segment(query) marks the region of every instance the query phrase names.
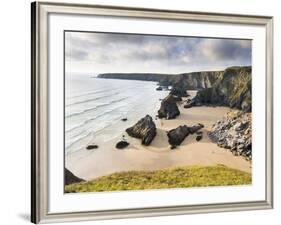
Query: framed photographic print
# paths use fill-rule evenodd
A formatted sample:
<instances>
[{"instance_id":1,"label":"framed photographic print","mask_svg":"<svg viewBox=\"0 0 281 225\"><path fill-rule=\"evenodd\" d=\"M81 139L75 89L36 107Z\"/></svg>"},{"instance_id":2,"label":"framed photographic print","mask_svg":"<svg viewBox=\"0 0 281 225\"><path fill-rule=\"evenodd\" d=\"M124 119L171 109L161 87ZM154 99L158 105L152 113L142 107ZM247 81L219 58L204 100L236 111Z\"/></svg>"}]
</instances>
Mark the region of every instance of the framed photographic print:
<instances>
[{"instance_id":1,"label":"framed photographic print","mask_svg":"<svg viewBox=\"0 0 281 225\"><path fill-rule=\"evenodd\" d=\"M32 7L32 191L32 222L36 223L137 217L262 209L273 208L273 143L273 89L273 44L272 40L273 18L268 16L237 15L135 8L55 3L33 2Z\"/></svg>"}]
</instances>

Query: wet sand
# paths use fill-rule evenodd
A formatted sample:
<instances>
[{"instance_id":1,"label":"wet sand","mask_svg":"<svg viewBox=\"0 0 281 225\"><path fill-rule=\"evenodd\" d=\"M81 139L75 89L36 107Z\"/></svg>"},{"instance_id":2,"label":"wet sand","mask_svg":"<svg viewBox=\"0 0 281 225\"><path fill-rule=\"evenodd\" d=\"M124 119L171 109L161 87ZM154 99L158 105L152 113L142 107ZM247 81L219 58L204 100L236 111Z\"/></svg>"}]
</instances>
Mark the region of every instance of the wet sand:
<instances>
[{"instance_id":1,"label":"wet sand","mask_svg":"<svg viewBox=\"0 0 281 225\"><path fill-rule=\"evenodd\" d=\"M171 167L194 165L215 165L220 164L247 172L251 172L251 163L247 161L241 156L235 156L228 150L219 147L210 141L207 134L213 124L224 116L230 109L226 107L210 107L204 106L185 109L181 106L178 106L182 114L175 119L171 120L162 119L157 121L157 134L150 146L142 146L140 139L131 138L125 133L127 141L131 144L125 149L121 150L115 149L115 144L121 140L122 134L117 138L98 148L90 151L85 149L70 154L66 156L66 167L79 177L88 180L116 172L135 170L153 170ZM195 139L196 135L189 135L180 146L173 150L170 150L170 146L168 142L166 131L175 128L180 125L193 125L201 122L205 127L202 129L203 133L203 138L199 143Z\"/></svg>"}]
</instances>

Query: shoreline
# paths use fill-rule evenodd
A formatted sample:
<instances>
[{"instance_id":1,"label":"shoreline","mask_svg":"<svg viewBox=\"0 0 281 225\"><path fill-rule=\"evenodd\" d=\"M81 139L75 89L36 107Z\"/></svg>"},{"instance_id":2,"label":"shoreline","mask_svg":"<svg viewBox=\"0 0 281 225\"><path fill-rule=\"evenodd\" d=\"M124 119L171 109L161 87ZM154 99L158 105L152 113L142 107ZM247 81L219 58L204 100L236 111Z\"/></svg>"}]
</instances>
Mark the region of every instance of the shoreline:
<instances>
[{"instance_id":1,"label":"shoreline","mask_svg":"<svg viewBox=\"0 0 281 225\"><path fill-rule=\"evenodd\" d=\"M223 117L231 108L216 106L218 107L207 106L193 107L186 110L181 103L179 106L181 113L177 118L171 120L159 119L155 121L157 125L157 135L149 146L145 146L141 145L141 141L126 135L126 139L130 144L127 148L120 150L116 149L115 144L121 139L118 137L102 145L97 149L93 150L88 150L84 149L67 155L66 167L79 177L89 180L117 172L122 172L136 170L156 170L184 166L195 166L193 165L206 166L217 165L221 164L231 168L240 170L246 172L251 173L251 163L240 156L234 156L229 150L218 147L215 143L211 142L207 134L210 130L212 125ZM193 125L201 122L205 127L202 129L203 133L203 138L198 143L195 139L197 135L190 135L174 150L170 150L170 146L168 142L166 131L175 128L180 125Z\"/></svg>"}]
</instances>

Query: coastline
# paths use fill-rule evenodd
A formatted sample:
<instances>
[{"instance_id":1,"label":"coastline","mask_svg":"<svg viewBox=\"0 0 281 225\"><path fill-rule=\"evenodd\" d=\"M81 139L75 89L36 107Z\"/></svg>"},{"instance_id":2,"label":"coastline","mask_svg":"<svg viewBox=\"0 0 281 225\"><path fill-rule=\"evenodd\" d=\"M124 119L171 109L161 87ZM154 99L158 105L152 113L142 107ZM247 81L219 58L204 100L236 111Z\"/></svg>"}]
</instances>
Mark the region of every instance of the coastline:
<instances>
[{"instance_id":1,"label":"coastline","mask_svg":"<svg viewBox=\"0 0 281 225\"><path fill-rule=\"evenodd\" d=\"M114 139L94 150L89 151L85 149L80 150L67 155L66 167L78 176L86 180L90 180L117 172L121 172L135 170L154 170L182 166L195 166L193 165L208 166L221 164L228 167L251 173L251 163L240 156L234 156L230 151L219 147L208 138L207 133L215 122L223 117L231 108L225 107L221 107L203 106L186 109L181 105L178 106L181 113L178 117L172 120L159 119L155 121L157 124L157 135L149 146L143 146L139 139L132 138L126 135L126 139L130 144L127 148L120 150L116 149L115 145L120 139L119 137ZM180 125L193 125L198 123L202 123L206 126L202 129L204 137L198 143L195 139L197 135L189 135L177 149L171 151L166 132Z\"/></svg>"}]
</instances>

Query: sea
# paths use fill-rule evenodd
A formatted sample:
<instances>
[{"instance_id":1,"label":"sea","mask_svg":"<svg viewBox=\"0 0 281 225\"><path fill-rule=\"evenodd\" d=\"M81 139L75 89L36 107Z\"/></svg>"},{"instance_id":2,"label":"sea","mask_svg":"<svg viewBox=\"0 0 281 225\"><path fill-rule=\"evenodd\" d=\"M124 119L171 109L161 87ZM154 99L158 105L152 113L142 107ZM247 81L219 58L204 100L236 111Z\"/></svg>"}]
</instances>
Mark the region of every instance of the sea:
<instances>
[{"instance_id":1,"label":"sea","mask_svg":"<svg viewBox=\"0 0 281 225\"><path fill-rule=\"evenodd\" d=\"M161 99L165 98L168 94L168 90L156 91L157 86L157 82L114 79L107 79L97 78L95 73L91 75L85 74L66 74L65 79L65 155L69 154L73 152L85 149L90 144L101 145L109 141L118 137L122 138L122 135L126 135L125 130L136 123L141 118L148 114L150 114L154 120L161 103ZM122 121L123 118L127 118L127 121Z\"/></svg>"}]
</instances>

